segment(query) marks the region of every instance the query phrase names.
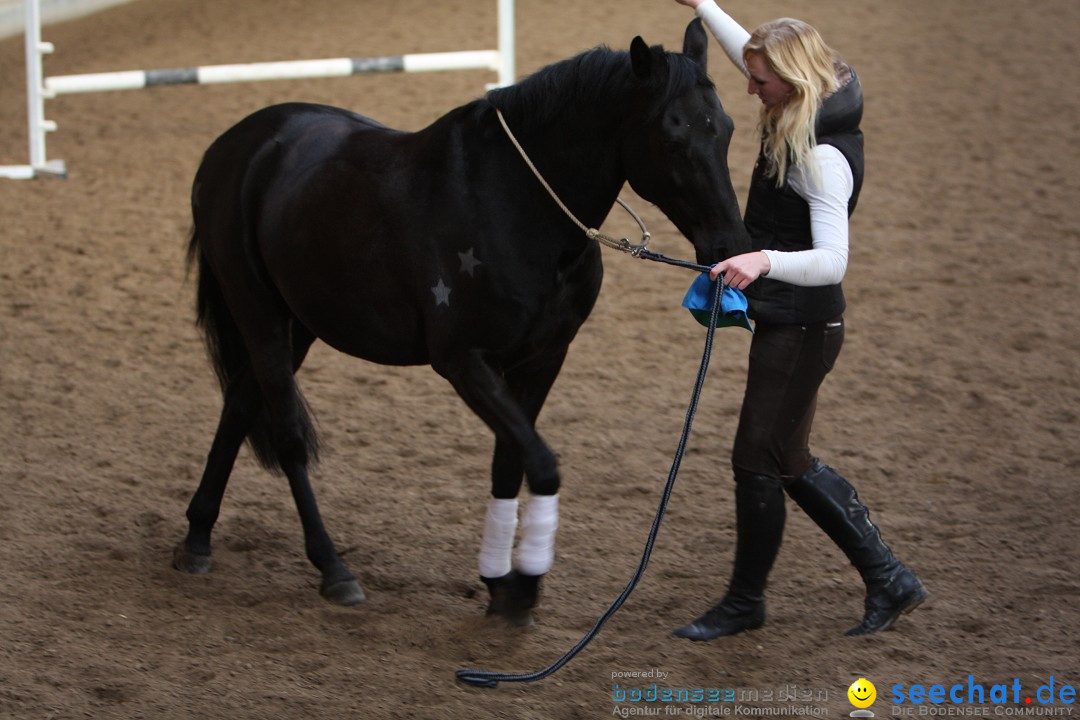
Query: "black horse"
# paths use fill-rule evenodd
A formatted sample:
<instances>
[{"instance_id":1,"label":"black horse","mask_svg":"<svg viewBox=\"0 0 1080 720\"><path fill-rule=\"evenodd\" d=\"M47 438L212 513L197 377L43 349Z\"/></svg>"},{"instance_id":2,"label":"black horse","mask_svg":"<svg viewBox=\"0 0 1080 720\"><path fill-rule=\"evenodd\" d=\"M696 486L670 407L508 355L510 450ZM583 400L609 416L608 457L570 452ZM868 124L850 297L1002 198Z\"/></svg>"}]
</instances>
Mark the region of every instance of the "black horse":
<instances>
[{"instance_id":1,"label":"black horse","mask_svg":"<svg viewBox=\"0 0 1080 720\"><path fill-rule=\"evenodd\" d=\"M589 227L600 227L627 180L639 195L658 206L693 244L699 264L715 263L748 244L726 164L732 126L706 73L706 33L696 19L686 30L682 55L633 39L629 52L596 47L451 111L418 133L397 131L344 109L295 102L261 109L230 128L209 147L194 180L189 263L198 265L197 312L224 395L224 407L201 481L188 507L189 532L174 554L175 567L195 574L210 570L211 534L237 451L246 438L264 467L285 473L301 517L307 555L322 575L321 594L345 606L364 600L363 592L324 529L307 473L317 454L316 436L294 376L316 338L349 355L388 365L431 365L493 431L492 493L480 560L481 575L492 594L488 612L525 622L537 598L539 579L552 563L560 479L554 455L533 427L574 336L591 311L602 282L601 250L562 210L516 149L512 135L568 210ZM516 565L510 564L518 522L516 499L524 476L532 496L522 514Z\"/></svg>"}]
</instances>

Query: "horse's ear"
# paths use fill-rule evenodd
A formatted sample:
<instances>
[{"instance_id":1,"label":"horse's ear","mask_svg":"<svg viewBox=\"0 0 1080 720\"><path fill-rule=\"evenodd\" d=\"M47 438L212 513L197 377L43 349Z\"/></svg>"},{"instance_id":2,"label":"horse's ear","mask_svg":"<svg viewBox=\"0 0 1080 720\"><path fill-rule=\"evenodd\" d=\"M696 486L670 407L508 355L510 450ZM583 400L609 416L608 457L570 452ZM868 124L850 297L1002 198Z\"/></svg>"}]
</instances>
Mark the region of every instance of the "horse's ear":
<instances>
[{"instance_id":1,"label":"horse's ear","mask_svg":"<svg viewBox=\"0 0 1080 720\"><path fill-rule=\"evenodd\" d=\"M684 36L683 54L689 57L697 64L703 68L707 68L707 37L700 18L695 18L688 24Z\"/></svg>"},{"instance_id":2,"label":"horse's ear","mask_svg":"<svg viewBox=\"0 0 1080 720\"><path fill-rule=\"evenodd\" d=\"M651 75L653 62L652 54L649 48L641 36L635 36L631 42L630 49L631 62L634 73L640 78L647 78Z\"/></svg>"}]
</instances>

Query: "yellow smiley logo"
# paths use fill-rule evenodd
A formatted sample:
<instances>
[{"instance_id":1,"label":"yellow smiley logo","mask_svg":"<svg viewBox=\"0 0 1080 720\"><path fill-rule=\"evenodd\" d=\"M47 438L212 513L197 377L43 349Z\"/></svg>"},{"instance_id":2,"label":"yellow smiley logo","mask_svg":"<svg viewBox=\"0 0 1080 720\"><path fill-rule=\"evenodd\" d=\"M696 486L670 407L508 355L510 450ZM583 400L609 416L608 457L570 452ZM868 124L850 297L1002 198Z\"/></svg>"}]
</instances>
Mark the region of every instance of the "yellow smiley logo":
<instances>
[{"instance_id":1,"label":"yellow smiley logo","mask_svg":"<svg viewBox=\"0 0 1080 720\"><path fill-rule=\"evenodd\" d=\"M876 688L872 683L864 678L860 678L851 685L848 690L848 697L852 705L858 708L866 708L873 704L876 698Z\"/></svg>"}]
</instances>

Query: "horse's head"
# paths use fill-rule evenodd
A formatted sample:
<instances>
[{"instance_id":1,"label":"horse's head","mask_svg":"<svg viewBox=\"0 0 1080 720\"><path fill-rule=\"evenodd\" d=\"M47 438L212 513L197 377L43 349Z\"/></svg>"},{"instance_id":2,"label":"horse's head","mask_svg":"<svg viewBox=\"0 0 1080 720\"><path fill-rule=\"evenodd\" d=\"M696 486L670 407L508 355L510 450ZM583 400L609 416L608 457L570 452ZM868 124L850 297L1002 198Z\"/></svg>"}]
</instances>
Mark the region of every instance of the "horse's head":
<instances>
[{"instance_id":1,"label":"horse's head","mask_svg":"<svg viewBox=\"0 0 1080 720\"><path fill-rule=\"evenodd\" d=\"M622 151L628 183L640 196L658 206L695 247L698 263L711 264L749 249L749 239L742 220L727 163L728 146L735 125L724 109L707 74L707 39L700 20L695 18L685 30L683 54L666 53L660 46L650 47L639 37L635 37L630 48L631 65L640 87Z\"/></svg>"}]
</instances>

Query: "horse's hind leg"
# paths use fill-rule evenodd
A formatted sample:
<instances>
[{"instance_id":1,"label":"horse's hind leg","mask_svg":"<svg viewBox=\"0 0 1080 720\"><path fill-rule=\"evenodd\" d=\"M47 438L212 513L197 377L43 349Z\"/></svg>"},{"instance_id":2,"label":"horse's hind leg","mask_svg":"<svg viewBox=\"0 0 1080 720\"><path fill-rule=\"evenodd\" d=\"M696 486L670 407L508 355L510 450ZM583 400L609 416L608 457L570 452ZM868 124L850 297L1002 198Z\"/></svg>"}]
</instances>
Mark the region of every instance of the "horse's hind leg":
<instances>
[{"instance_id":1,"label":"horse's hind leg","mask_svg":"<svg viewBox=\"0 0 1080 720\"><path fill-rule=\"evenodd\" d=\"M215 437L211 447L201 481L189 504L186 516L189 522L187 538L174 549L173 564L176 569L195 574L207 573L211 568L211 533L219 514L223 495L238 451L253 424L261 405L258 387L249 369L233 379L225 390L223 407Z\"/></svg>"},{"instance_id":2,"label":"horse's hind leg","mask_svg":"<svg viewBox=\"0 0 1080 720\"><path fill-rule=\"evenodd\" d=\"M223 393L223 406L218 426L199 485L189 504L186 516L189 522L187 537L174 549L173 564L176 569L195 574L207 573L211 568L211 534L218 517L225 490L240 447L253 427L262 407L261 393L250 366L246 366L229 381ZM305 329L300 328L292 337L292 364L294 372L302 363L314 339Z\"/></svg>"},{"instance_id":3,"label":"horse's hind leg","mask_svg":"<svg viewBox=\"0 0 1080 720\"><path fill-rule=\"evenodd\" d=\"M175 549L173 564L177 569L194 573L205 573L211 569L211 535L236 456L244 440L256 427L265 397L272 422L270 443L277 452L276 462L286 474L301 517L308 557L323 574L322 595L344 606L364 601L364 595L354 577L343 564L323 526L307 474L309 431L304 428L308 421L292 376L302 363L315 338L304 328L294 323L278 337L290 338L277 353L258 353L260 357L290 358L278 366L274 361L260 363L262 370L258 381L251 365L247 367L231 381L226 389L223 410L200 484L188 507L189 531L184 541Z\"/></svg>"},{"instance_id":4,"label":"horse's hind leg","mask_svg":"<svg viewBox=\"0 0 1080 720\"><path fill-rule=\"evenodd\" d=\"M340 605L352 605L365 601L365 596L356 579L340 558L324 526L309 478L308 465L313 449L314 432L295 381L294 372L298 366L289 339L291 335L302 336L306 342L305 351L313 340L306 330L294 323L290 330L270 332L260 341L250 340L253 366L270 419L270 437L277 463L286 476L301 519L307 557L322 575L320 593L327 599Z\"/></svg>"}]
</instances>

